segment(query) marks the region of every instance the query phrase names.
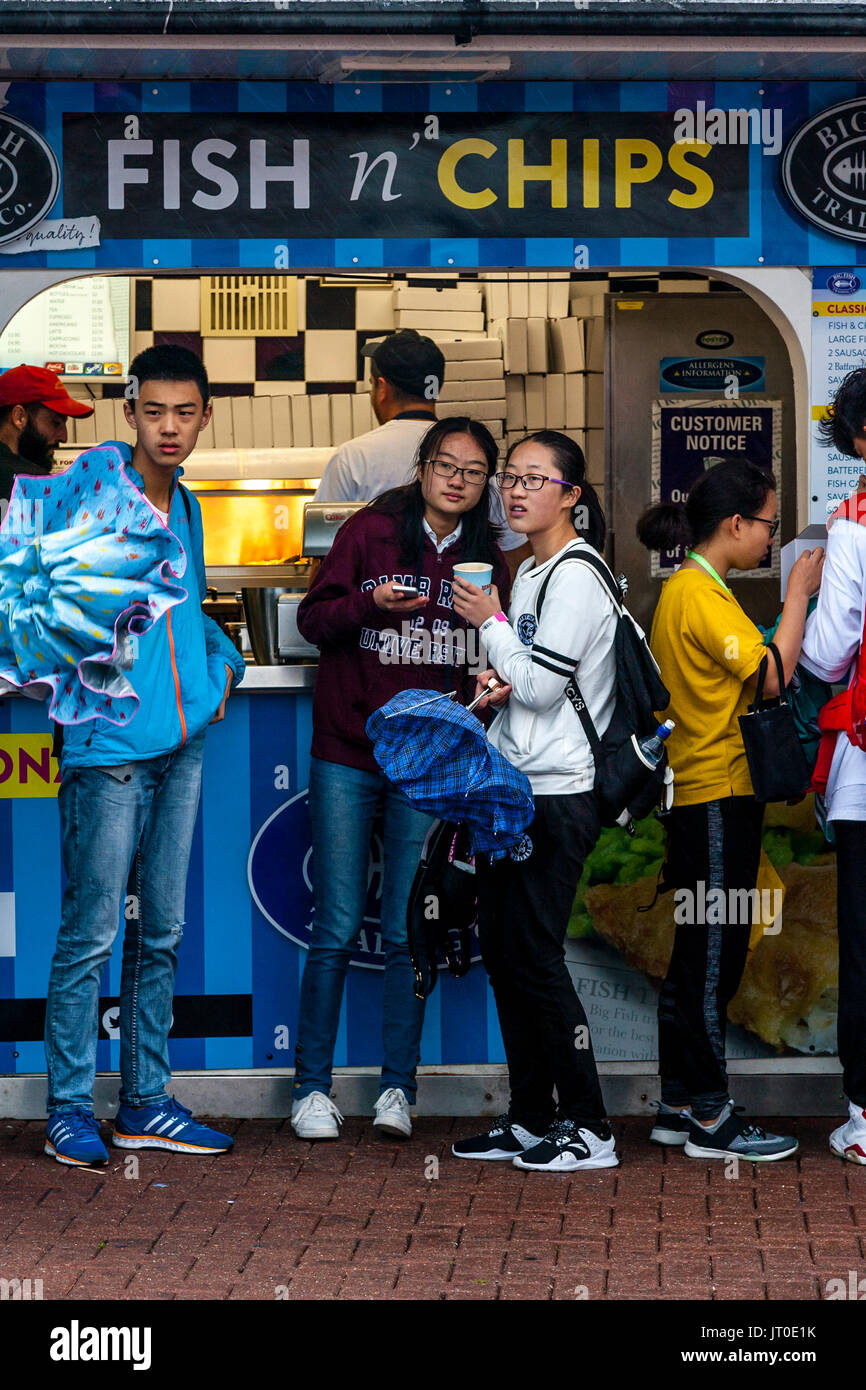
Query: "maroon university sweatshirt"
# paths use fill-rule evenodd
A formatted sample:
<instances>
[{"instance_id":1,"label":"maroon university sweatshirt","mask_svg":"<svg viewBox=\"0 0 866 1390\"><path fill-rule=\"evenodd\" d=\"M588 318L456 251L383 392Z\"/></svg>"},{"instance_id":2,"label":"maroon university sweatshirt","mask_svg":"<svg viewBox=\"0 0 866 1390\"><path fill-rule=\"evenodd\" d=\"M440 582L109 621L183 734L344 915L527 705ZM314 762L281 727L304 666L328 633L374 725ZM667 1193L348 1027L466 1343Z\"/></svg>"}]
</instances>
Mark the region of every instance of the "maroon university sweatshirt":
<instances>
[{"instance_id":1,"label":"maroon university sweatshirt","mask_svg":"<svg viewBox=\"0 0 866 1390\"><path fill-rule=\"evenodd\" d=\"M369 715L403 689L455 690L462 704L473 696L481 640L452 609L453 564L479 557L464 555L462 535L439 555L426 534L421 558L420 588L431 600L422 611L405 615L383 612L374 604L373 589L389 581L414 584L416 569L402 557L402 518L366 509L355 514L340 529L332 547L298 609L298 627L304 637L321 648L314 697L313 757L374 772L379 771L364 729ZM498 550L493 575L503 609L507 611L511 578Z\"/></svg>"}]
</instances>

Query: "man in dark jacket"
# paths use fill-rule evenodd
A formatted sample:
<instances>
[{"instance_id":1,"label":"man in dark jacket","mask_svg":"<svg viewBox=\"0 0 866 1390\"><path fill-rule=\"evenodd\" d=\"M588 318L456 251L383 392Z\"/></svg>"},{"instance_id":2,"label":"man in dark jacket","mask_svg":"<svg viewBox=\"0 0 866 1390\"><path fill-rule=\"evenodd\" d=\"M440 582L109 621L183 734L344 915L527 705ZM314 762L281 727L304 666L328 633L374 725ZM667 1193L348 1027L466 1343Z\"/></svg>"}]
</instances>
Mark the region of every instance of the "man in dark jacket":
<instances>
[{"instance_id":1,"label":"man in dark jacket","mask_svg":"<svg viewBox=\"0 0 866 1390\"><path fill-rule=\"evenodd\" d=\"M0 499L9 499L16 474L49 474L54 462L53 449L67 440L66 420L69 416L86 417L93 414L93 407L71 397L55 373L46 369L22 364L0 374Z\"/></svg>"}]
</instances>

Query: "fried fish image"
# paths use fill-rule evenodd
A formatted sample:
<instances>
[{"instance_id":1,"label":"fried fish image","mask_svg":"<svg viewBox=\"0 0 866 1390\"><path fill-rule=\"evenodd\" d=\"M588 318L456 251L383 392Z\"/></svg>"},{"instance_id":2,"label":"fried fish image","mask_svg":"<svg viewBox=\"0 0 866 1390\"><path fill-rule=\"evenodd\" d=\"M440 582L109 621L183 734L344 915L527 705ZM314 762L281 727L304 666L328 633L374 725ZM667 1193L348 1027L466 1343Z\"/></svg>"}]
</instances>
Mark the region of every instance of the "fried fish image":
<instances>
[{"instance_id":1,"label":"fried fish image","mask_svg":"<svg viewBox=\"0 0 866 1390\"><path fill-rule=\"evenodd\" d=\"M738 993L729 1007L729 1017L781 1051L786 1046L805 1053L834 1053L836 1049L836 1012L838 993L838 963L835 870L832 864L808 865L790 863L778 869L785 891L783 908L769 931L753 930L752 946ZM660 980L666 972L674 937L674 893L663 893L649 911L637 911L652 901L656 885L655 875L627 884L600 884L584 891L584 903L597 933L615 947L629 964Z\"/></svg>"}]
</instances>

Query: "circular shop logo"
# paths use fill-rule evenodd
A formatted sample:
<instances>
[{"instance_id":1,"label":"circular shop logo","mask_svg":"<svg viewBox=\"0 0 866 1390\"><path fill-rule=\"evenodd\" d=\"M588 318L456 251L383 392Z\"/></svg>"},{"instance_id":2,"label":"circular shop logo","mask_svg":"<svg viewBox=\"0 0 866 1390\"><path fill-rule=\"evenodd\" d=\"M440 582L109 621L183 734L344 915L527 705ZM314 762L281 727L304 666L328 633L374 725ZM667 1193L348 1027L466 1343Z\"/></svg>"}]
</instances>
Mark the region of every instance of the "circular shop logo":
<instances>
[{"instance_id":1,"label":"circular shop logo","mask_svg":"<svg viewBox=\"0 0 866 1390\"><path fill-rule=\"evenodd\" d=\"M251 896L262 915L278 932L304 949L309 949L313 930L312 851L308 790L304 790L286 802L270 815L255 835L248 855L247 876ZM383 845L378 826L374 826L371 844L365 909L356 945L349 963L360 968L384 970L385 960L380 928L382 885ZM475 965L481 958L476 938L470 961ZM440 954L439 967L444 966L444 958Z\"/></svg>"},{"instance_id":2,"label":"circular shop logo","mask_svg":"<svg viewBox=\"0 0 866 1390\"><path fill-rule=\"evenodd\" d=\"M711 350L723 350L731 346L735 340L733 334L722 330L708 330L698 334L695 341L698 346Z\"/></svg>"},{"instance_id":3,"label":"circular shop logo","mask_svg":"<svg viewBox=\"0 0 866 1390\"><path fill-rule=\"evenodd\" d=\"M827 280L827 287L835 294L847 296L856 294L861 286L861 281L858 276L850 272L838 272L829 276Z\"/></svg>"},{"instance_id":4,"label":"circular shop logo","mask_svg":"<svg viewBox=\"0 0 866 1390\"><path fill-rule=\"evenodd\" d=\"M311 831L307 790L303 790L279 807L262 825L253 840L248 857L247 874L251 895L260 912L277 931L303 948L309 949L312 936L313 912ZM372 840L365 911L356 947L349 964L372 969L385 969L380 927L380 909L382 886L382 841L375 831Z\"/></svg>"},{"instance_id":5,"label":"circular shop logo","mask_svg":"<svg viewBox=\"0 0 866 1390\"><path fill-rule=\"evenodd\" d=\"M857 98L824 110L800 127L786 146L781 167L782 182L788 196L800 213L813 224L836 235L855 241L866 241L866 98Z\"/></svg>"},{"instance_id":6,"label":"circular shop logo","mask_svg":"<svg viewBox=\"0 0 866 1390\"><path fill-rule=\"evenodd\" d=\"M41 221L53 204L59 188L59 169L53 150L36 130L14 118L0 113L0 244L17 238Z\"/></svg>"}]
</instances>

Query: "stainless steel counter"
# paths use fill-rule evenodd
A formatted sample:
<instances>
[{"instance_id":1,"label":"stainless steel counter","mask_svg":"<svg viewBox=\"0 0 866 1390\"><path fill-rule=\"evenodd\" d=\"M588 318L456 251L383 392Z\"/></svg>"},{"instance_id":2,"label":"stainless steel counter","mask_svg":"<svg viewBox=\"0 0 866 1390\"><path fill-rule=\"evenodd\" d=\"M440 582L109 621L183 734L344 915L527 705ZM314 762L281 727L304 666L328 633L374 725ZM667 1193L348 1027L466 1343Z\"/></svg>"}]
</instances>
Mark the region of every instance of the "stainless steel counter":
<instances>
[{"instance_id":1,"label":"stainless steel counter","mask_svg":"<svg viewBox=\"0 0 866 1390\"><path fill-rule=\"evenodd\" d=\"M236 693L277 692L291 690L313 690L317 667L316 663L299 663L263 666L248 663L243 682Z\"/></svg>"}]
</instances>

